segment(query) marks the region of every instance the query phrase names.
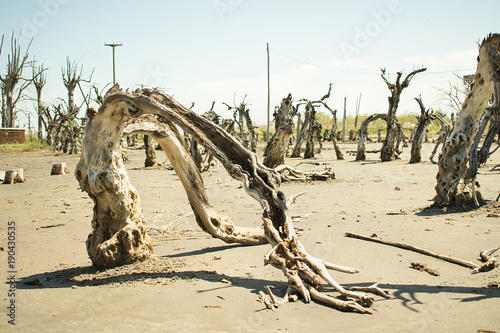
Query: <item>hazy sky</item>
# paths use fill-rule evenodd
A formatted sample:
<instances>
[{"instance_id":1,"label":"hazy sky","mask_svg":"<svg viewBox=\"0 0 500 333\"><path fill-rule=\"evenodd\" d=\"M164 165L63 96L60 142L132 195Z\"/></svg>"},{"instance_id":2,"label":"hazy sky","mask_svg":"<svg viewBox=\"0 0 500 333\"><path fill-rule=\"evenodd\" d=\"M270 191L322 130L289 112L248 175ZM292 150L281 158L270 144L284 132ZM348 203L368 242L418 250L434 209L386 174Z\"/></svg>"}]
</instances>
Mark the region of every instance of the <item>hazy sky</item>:
<instances>
[{"instance_id":1,"label":"hazy sky","mask_svg":"<svg viewBox=\"0 0 500 333\"><path fill-rule=\"evenodd\" d=\"M448 80L456 81L454 74L472 74L476 65L477 43L490 32L499 32L498 14L500 10L500 0L482 0L479 6L470 1L385 0L381 1L273 1L255 0L129 1L25 0L21 1L1 0L0 34L5 34L4 49L0 58L0 70L4 73L12 30L21 35L24 46L33 37L30 54L50 69L43 99L49 104L59 97L66 98L66 91L61 80L61 70L67 56L81 64L88 75L94 69L92 81L103 87L112 81L112 50L105 43L123 43L116 50L117 80L123 88L135 89L141 85L163 88L186 106L195 101L195 110L200 113L209 110L212 101L216 101L215 111L226 117L230 116L222 102L232 104L233 96L238 104L246 93L253 120L263 125L266 121L267 95L266 42L270 47L271 77L271 111L290 91L294 98L318 99L326 93L329 82L333 83L332 97L326 102L341 113L346 95L348 113L354 114L357 97L362 93L360 114L387 112L389 90L380 77L380 68L387 68L392 82L398 70L406 74L416 67L428 67L427 73L416 75L411 84L403 93L399 112L420 110L413 98L421 94L425 106L450 111L439 100L435 87L444 87Z\"/></svg>"}]
</instances>

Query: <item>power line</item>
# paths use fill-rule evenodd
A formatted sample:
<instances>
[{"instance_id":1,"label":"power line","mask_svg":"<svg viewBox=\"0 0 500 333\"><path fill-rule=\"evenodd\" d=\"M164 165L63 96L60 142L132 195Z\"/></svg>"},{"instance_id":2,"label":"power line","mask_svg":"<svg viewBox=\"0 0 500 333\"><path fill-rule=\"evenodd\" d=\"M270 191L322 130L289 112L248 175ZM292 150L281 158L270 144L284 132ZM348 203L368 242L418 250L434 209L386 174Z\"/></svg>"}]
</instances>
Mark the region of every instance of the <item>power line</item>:
<instances>
[{"instance_id":1,"label":"power line","mask_svg":"<svg viewBox=\"0 0 500 333\"><path fill-rule=\"evenodd\" d=\"M319 65L306 61L289 56L281 53L274 50L270 49L270 51L276 54L289 59L302 63L320 68L334 71L353 74L368 75L380 75L380 73L368 72L353 71L335 68ZM464 68L466 69L445 70L447 71L422 72L421 75L440 74L459 72L466 71L475 70L475 68Z\"/></svg>"}]
</instances>

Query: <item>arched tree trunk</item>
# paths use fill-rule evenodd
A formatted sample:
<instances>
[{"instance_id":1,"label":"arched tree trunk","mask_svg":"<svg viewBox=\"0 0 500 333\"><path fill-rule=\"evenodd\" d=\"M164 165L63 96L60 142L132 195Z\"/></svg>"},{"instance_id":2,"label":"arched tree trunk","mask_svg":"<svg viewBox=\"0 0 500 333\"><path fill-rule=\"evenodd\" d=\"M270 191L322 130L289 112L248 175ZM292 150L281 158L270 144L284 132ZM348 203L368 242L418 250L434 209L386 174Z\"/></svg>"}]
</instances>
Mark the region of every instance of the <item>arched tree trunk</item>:
<instances>
[{"instance_id":1,"label":"arched tree trunk","mask_svg":"<svg viewBox=\"0 0 500 333\"><path fill-rule=\"evenodd\" d=\"M467 97L464 103L461 111L457 118L455 125L449 137L444 146L438 162L439 168L437 176L436 195L434 199L434 203L439 206L474 205L480 198L480 193L473 188L472 184L475 183L475 179L464 179L469 159L469 152L479 127L479 123L493 92L493 83L491 79L492 66L488 60L488 53L487 46L491 45L497 53L500 42L500 34L493 34L484 39L479 49L478 63L476 72L474 76L474 83L471 91Z\"/></svg>"},{"instance_id":2,"label":"arched tree trunk","mask_svg":"<svg viewBox=\"0 0 500 333\"><path fill-rule=\"evenodd\" d=\"M375 114L369 116L363 120L358 131L358 146L357 150L356 161L364 161L366 158L366 140L368 133L368 124L379 119L384 119L386 122L388 117L387 114Z\"/></svg>"},{"instance_id":3,"label":"arched tree trunk","mask_svg":"<svg viewBox=\"0 0 500 333\"><path fill-rule=\"evenodd\" d=\"M407 75L403 82L400 82L402 74L402 72L397 72L397 78L395 83L390 83L385 76L385 69L381 69L382 73L381 76L392 94L388 97L389 104L386 136L381 149L381 162L390 161L399 157L399 153L397 147L399 131L396 125L396 114L400 100L401 95L403 90L408 87L411 80L416 74L425 71L427 68L423 68L413 71Z\"/></svg>"},{"instance_id":4,"label":"arched tree trunk","mask_svg":"<svg viewBox=\"0 0 500 333\"><path fill-rule=\"evenodd\" d=\"M129 120L124 130L124 135L133 133L140 134L146 134L153 137L162 147L176 173L181 181L185 190L199 226L206 232L214 237L222 240L227 243L239 243L247 245L255 245L268 243L261 228L244 228L235 226L227 215L218 214L213 210L206 192L202 176L198 167L192 157L187 151L177 127L170 122L159 121L151 115L139 118L134 118Z\"/></svg>"},{"instance_id":5,"label":"arched tree trunk","mask_svg":"<svg viewBox=\"0 0 500 333\"><path fill-rule=\"evenodd\" d=\"M280 107L275 112L274 116L275 128L275 132L271 139L266 146L264 155L265 155L263 163L266 166L270 168L274 168L285 163L286 152L293 132L293 118L297 110L292 106L292 95L290 94L285 98L283 98Z\"/></svg>"},{"instance_id":6,"label":"arched tree trunk","mask_svg":"<svg viewBox=\"0 0 500 333\"><path fill-rule=\"evenodd\" d=\"M432 116L429 109L426 110L422 101L420 97L415 99L419 105L421 114L418 118L418 122L413 137L411 150L410 159L409 163L421 163L421 149L427 127L431 120Z\"/></svg>"},{"instance_id":7,"label":"arched tree trunk","mask_svg":"<svg viewBox=\"0 0 500 333\"><path fill-rule=\"evenodd\" d=\"M237 141L216 125L181 105L171 97L154 90L143 89L132 93L116 92L106 98L98 113L87 128L88 135L96 141L86 140L82 158L77 167L76 175L83 189L94 198L94 235L106 237L112 235L110 240L102 239L106 244L102 246L124 262L122 254L129 260L143 253L142 257L150 255L152 251L140 252L136 250L144 245L147 250L147 243L140 227L142 218L140 211L134 204L138 202L138 195L128 187L123 188L119 182L127 179L126 174L115 174L123 167L118 156L109 156L111 143L116 143L120 138L123 127L122 119L141 118L148 114L159 116L178 126L191 135L217 158L232 177L241 182L246 192L260 203L265 235L273 249L265 256L265 262L281 270L288 279L288 288L285 301L301 296L306 303L313 300L348 310L370 313L367 309L373 302L373 298L365 294L347 290L334 281L328 272L328 268L347 273L356 273L356 269L332 264L310 255L297 237L288 210L285 196L279 189L280 177L275 171L266 167L259 163L255 154L246 149ZM336 299L320 293L322 289L321 278L338 291L346 301ZM196 192L200 184L193 179L191 174L185 173L191 191ZM102 233L99 228L117 225L119 219L119 230ZM88 162L95 159L96 153L103 157L103 161L98 161L98 167L107 166L103 170ZM388 297L386 293L377 288L372 288L380 295ZM124 194L123 201L109 199L119 199L116 192ZM104 261L109 266L117 262ZM280 305L273 298L272 305ZM96 119L101 120L102 124L94 123ZM117 212L111 208L117 207L121 210ZM119 237L120 243L113 240ZM198 211L193 207L196 216ZM129 201L133 196L134 202Z\"/></svg>"}]
</instances>

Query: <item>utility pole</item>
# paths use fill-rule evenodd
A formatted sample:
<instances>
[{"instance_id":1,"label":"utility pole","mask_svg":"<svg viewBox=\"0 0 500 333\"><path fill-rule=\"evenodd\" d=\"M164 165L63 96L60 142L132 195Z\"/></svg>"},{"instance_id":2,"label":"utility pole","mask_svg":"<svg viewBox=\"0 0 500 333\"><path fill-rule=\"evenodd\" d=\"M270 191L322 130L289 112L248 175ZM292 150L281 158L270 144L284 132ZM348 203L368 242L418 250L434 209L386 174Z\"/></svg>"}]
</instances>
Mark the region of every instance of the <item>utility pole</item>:
<instances>
[{"instance_id":1,"label":"utility pole","mask_svg":"<svg viewBox=\"0 0 500 333\"><path fill-rule=\"evenodd\" d=\"M345 142L346 123L346 97L344 97L344 109L343 120L343 124L342 139L341 137L342 142Z\"/></svg>"},{"instance_id":2,"label":"utility pole","mask_svg":"<svg viewBox=\"0 0 500 333\"><path fill-rule=\"evenodd\" d=\"M116 79L115 64L115 48L122 45L120 42L119 44L113 43L106 43L103 45L107 46L112 47L113 63L113 87L116 83Z\"/></svg>"},{"instance_id":3,"label":"utility pole","mask_svg":"<svg viewBox=\"0 0 500 333\"><path fill-rule=\"evenodd\" d=\"M266 43L267 49L267 79L268 87L267 106L267 132L266 141L269 142L270 140L269 132L270 120L270 66L269 49L269 45L270 44Z\"/></svg>"}]
</instances>

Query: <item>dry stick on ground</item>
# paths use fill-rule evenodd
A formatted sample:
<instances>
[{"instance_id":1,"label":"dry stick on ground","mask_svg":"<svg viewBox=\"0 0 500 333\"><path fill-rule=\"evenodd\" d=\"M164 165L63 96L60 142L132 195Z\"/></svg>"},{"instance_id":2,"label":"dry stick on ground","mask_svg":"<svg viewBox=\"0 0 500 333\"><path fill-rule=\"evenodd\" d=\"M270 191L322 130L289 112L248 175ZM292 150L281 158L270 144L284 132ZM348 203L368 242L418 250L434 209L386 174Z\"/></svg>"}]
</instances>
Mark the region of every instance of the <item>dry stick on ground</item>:
<instances>
[{"instance_id":1,"label":"dry stick on ground","mask_svg":"<svg viewBox=\"0 0 500 333\"><path fill-rule=\"evenodd\" d=\"M331 277L328 270L334 270L346 273L357 273L357 269L336 265L315 257L308 253L296 235L283 192L279 189L280 177L275 171L262 165L255 154L244 148L242 144L222 129L205 118L186 108L169 96L150 89L141 89L132 94L118 91L107 97L91 124L101 113L106 114L110 122L105 126L93 125L96 132L116 129L120 135L124 126L116 123L133 118L139 118L149 114L162 117L171 122L170 127L179 126L193 137L220 161L230 175L241 182L246 192L260 203L265 235L273 249L265 256L264 264L269 264L281 270L288 279L288 289L285 297L299 294L307 303L318 298L316 291L322 289L321 278L348 300L343 302L346 309L357 311L357 303L367 307L373 305L373 298L365 293L353 292L344 288ZM101 193L112 193L117 189L109 183L101 185L97 178L93 178L93 183ZM100 147L114 147L113 142L108 142L108 137L96 135L94 144ZM86 183L84 172L85 165L81 165L76 173L82 187ZM193 181L191 174L186 174L190 190L196 191L201 183ZM108 170L102 177L109 182L114 182L113 170ZM184 160L180 154L179 164L183 165ZM84 188L92 193L93 188ZM94 213L103 210L94 208ZM139 194L133 193L135 199ZM126 208L123 204L119 207ZM198 212L194 211L197 218ZM120 246L115 241L114 245Z\"/></svg>"},{"instance_id":2,"label":"dry stick on ground","mask_svg":"<svg viewBox=\"0 0 500 333\"><path fill-rule=\"evenodd\" d=\"M449 256L442 255L420 248L407 244L383 240L378 238L365 236L357 234L346 232L345 236L364 240L392 246L408 250L436 258L456 264L466 267L471 268L474 270L479 270L481 266L478 265L471 262L466 261Z\"/></svg>"}]
</instances>

